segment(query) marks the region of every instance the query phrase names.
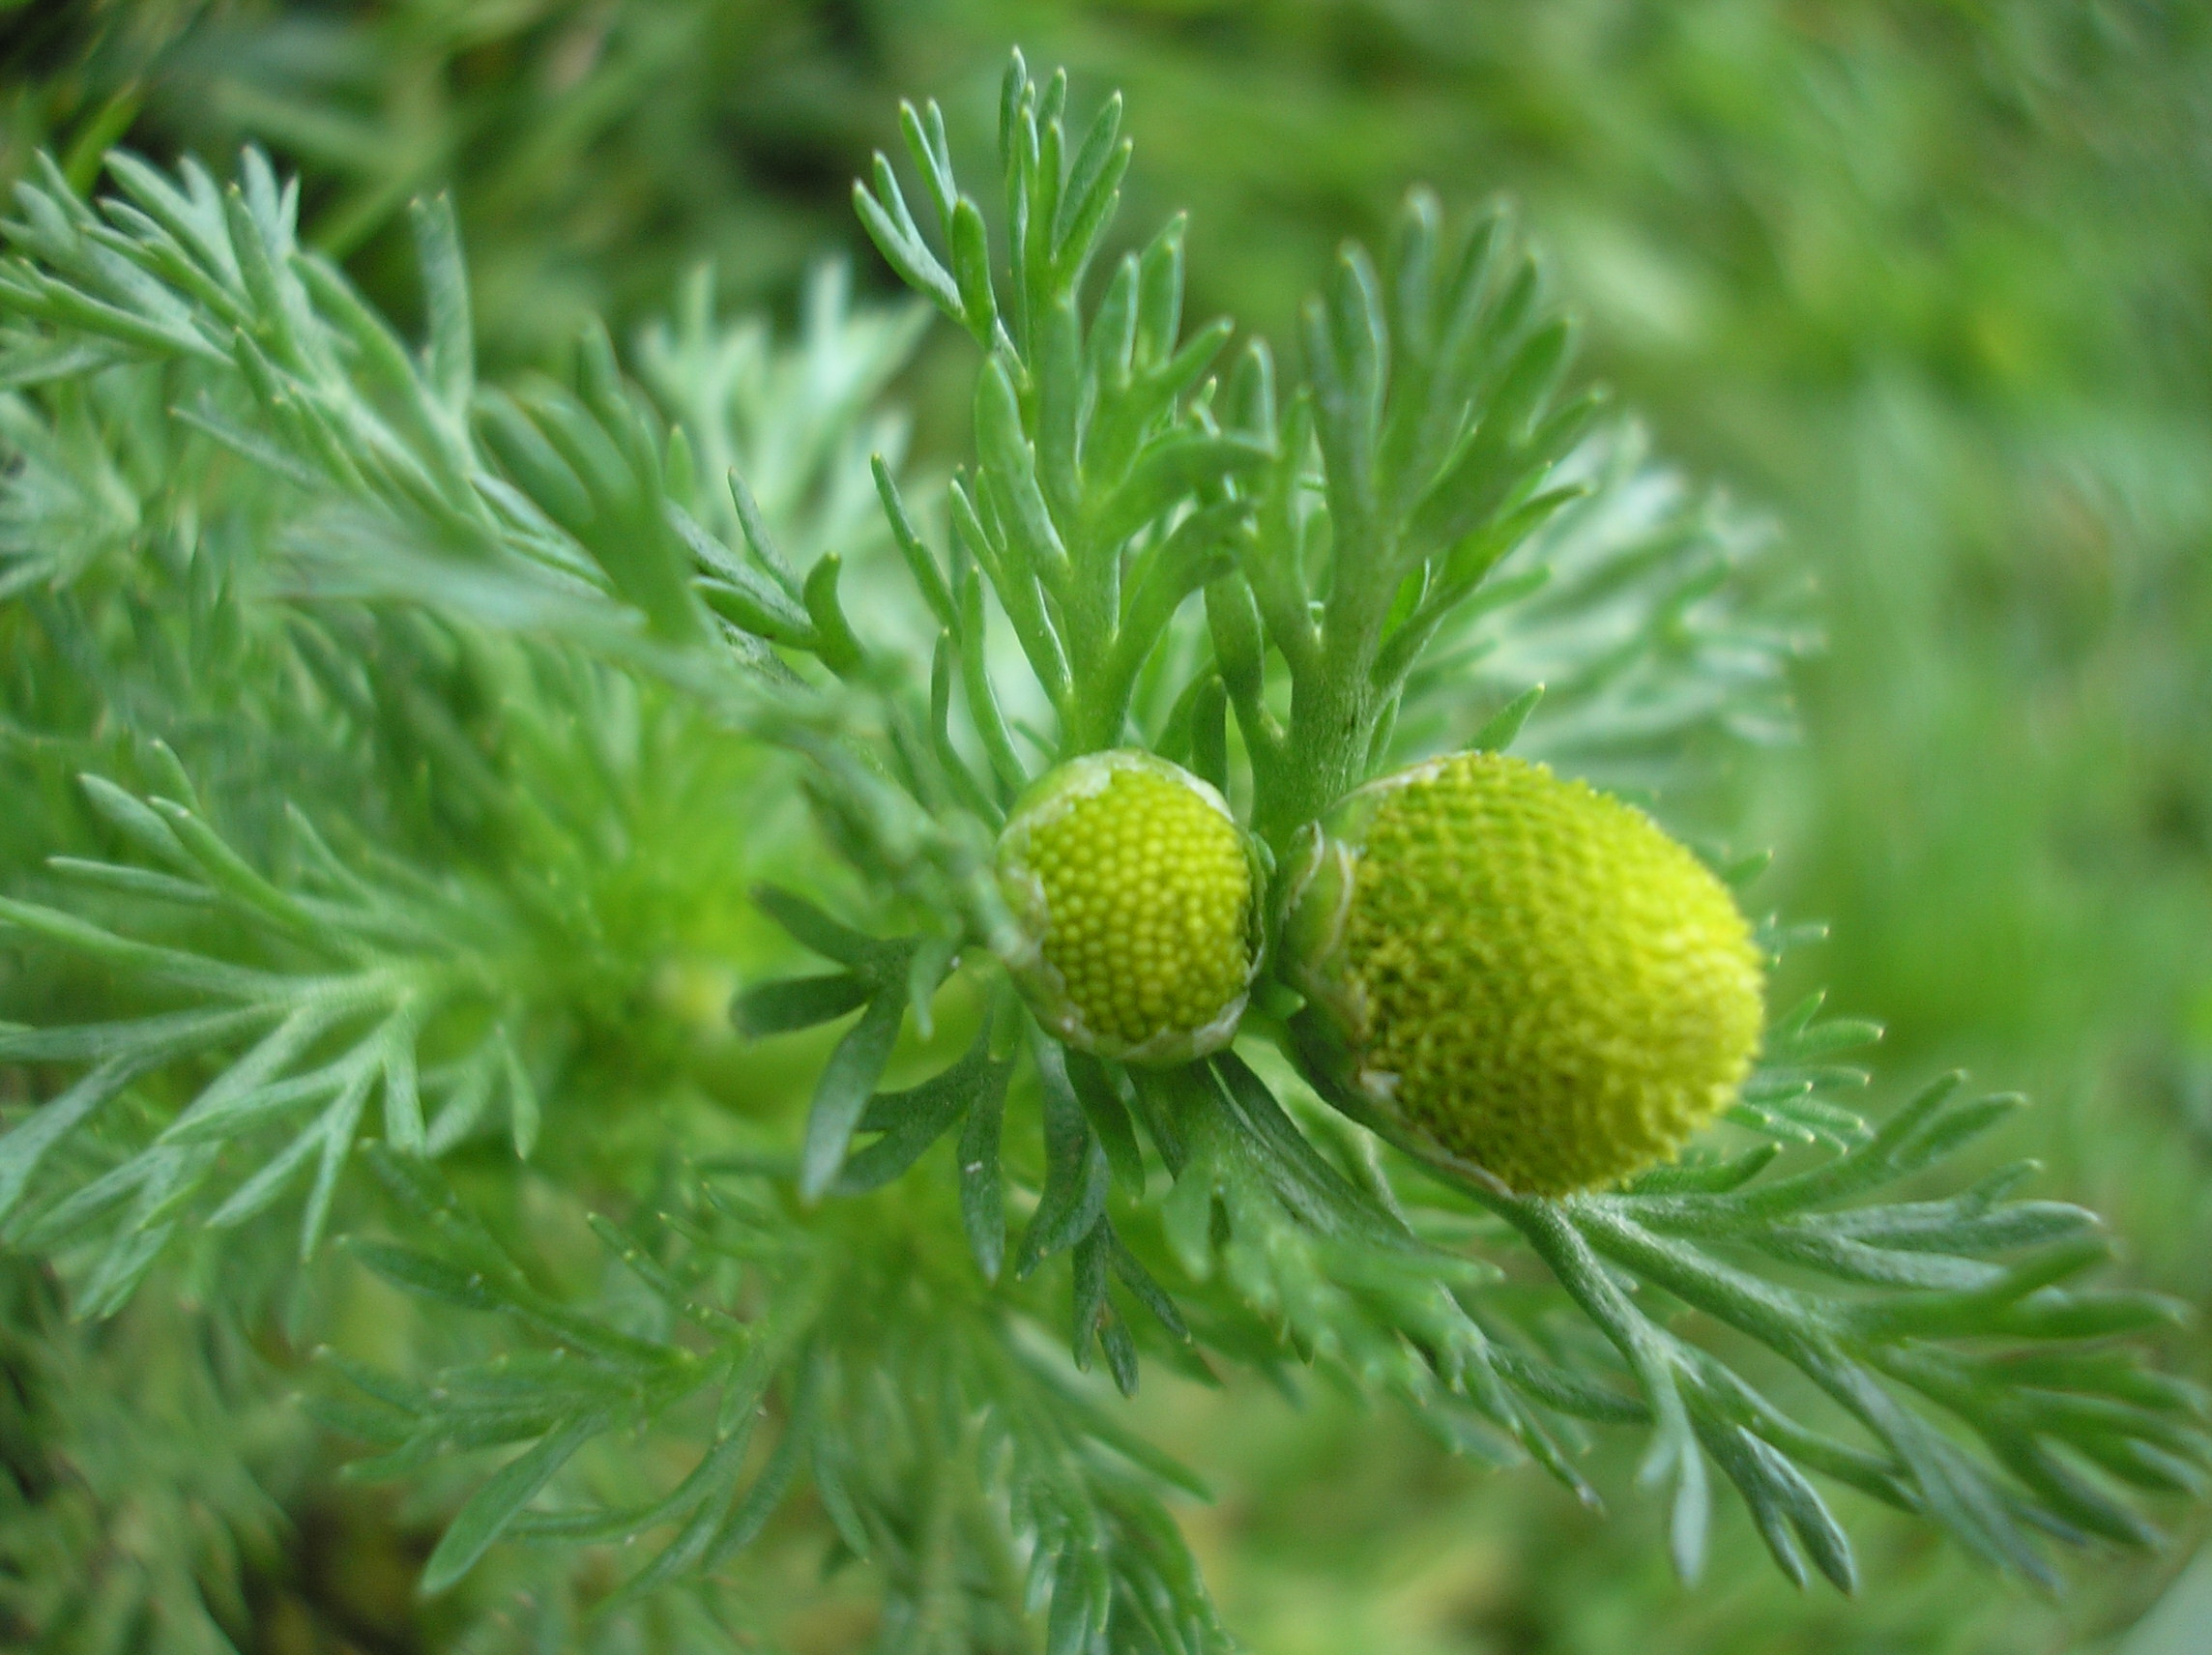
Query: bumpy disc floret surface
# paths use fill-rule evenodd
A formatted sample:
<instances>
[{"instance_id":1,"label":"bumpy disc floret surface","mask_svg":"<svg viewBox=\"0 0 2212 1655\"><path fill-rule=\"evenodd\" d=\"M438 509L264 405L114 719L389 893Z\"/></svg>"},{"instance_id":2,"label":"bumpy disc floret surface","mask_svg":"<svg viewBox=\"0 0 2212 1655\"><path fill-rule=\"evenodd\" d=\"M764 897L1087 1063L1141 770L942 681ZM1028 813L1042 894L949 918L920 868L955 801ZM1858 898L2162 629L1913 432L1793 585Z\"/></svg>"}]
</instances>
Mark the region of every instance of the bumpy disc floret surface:
<instances>
[{"instance_id":1,"label":"bumpy disc floret surface","mask_svg":"<svg viewBox=\"0 0 2212 1655\"><path fill-rule=\"evenodd\" d=\"M1237 827L1188 786L1148 771L1129 769L1030 832L1026 859L1043 893L1047 917L1041 951L1091 1032L1132 1046L1169 1031L1198 1030L1214 1021L1245 989L1250 968L1248 921L1252 898L1251 869Z\"/></svg>"},{"instance_id":2,"label":"bumpy disc floret surface","mask_svg":"<svg viewBox=\"0 0 2212 1655\"><path fill-rule=\"evenodd\" d=\"M1344 935L1344 964L1362 1006L1361 1068L1390 1089L1395 1110L1444 1147L1528 1193L1558 1194L1609 1183L1669 1156L1738 1093L1760 1040L1762 1018L1761 960L1727 887L1639 810L1538 766L1492 754L1469 754L1384 795L1364 832Z\"/></svg>"}]
</instances>

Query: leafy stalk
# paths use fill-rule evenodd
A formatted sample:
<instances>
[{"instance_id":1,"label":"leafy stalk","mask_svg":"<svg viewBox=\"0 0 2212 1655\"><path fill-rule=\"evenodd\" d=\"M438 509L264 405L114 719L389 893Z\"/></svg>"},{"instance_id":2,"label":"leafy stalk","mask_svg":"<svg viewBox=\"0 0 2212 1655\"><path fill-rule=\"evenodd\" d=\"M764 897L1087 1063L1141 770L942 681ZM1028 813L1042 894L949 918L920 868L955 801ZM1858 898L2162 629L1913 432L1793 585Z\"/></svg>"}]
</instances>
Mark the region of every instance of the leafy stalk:
<instances>
[{"instance_id":1,"label":"leafy stalk","mask_svg":"<svg viewBox=\"0 0 2212 1655\"><path fill-rule=\"evenodd\" d=\"M1980 1555L2041 1581L2050 1541L2138 1544L2152 1536L2127 1491L2196 1491L2211 1455L2192 1388L2144 1369L2127 1344L2171 1308L2120 1288L2081 1285L2105 1259L2080 1208L2019 1197L2017 1168L1950 1194L1920 1181L2012 1107L1939 1085L1877 1124L1846 1101L1867 1076L1841 1059L1877 1031L1812 1000L1772 1019L1764 1057L1721 1137L1624 1189L1555 1202L1515 1198L1473 1167L1441 1182L1319 1105L1294 996L1264 984L1241 1041L1179 1068L1135 1069L1067 1050L1022 1011L993 955L1012 952L993 869L1004 813L1042 763L1128 743L1189 762L1278 847L1322 809L1388 767L1442 747L1520 744L1648 794L1788 727L1782 672L1806 645L1762 536L1650 459L1594 393L1562 393L1572 344L1509 217L1450 227L1420 193L1387 258L1347 249L1327 295L1307 308L1296 383L1256 341L1210 378L1233 330L1185 332L1179 219L1107 257L1128 149L1115 101L1073 122L1065 78L1012 62L989 211L963 189L934 104L902 111L914 196L879 157L855 204L890 266L977 350L973 458L931 502L899 470L897 419L875 405L921 311L852 313L834 276L814 287L804 340L721 322L702 283L636 353L643 385L602 330L586 330L567 378L480 379L451 210L416 213L428 334L418 347L295 233L298 190L247 155L236 185L111 158L115 193L88 203L49 165L21 191L0 272L0 621L34 642L38 692L10 702L0 756L62 848L0 911L8 947L87 1013L0 1029L0 1060L40 1099L0 1136L0 1216L11 1240L66 1264L79 1309L112 1315L189 1240L217 1260L363 1268L420 1307L421 1339L336 1356L316 1406L367 1454L357 1468L431 1491L452 1513L423 1584L460 1594L537 1558L634 1542L602 1609L655 1603L724 1578L778 1524L877 1565L892 1641L1203 1652L1227 1646L1166 1501L1204 1490L1114 1411L1149 1359L1207 1383L1228 1369L1325 1370L1409 1406L1456 1452L1529 1460L1594 1503L1577 1457L1595 1430L1647 1432L1676 1564L1695 1576L1717 1472L1745 1500L1778 1565L1851 1588L1859 1566L1820 1489L1840 1482L1940 1524ZM807 1037L814 1065L795 1088L731 1041ZM590 1571L532 1563L535 1601L568 1603Z\"/></svg>"}]
</instances>

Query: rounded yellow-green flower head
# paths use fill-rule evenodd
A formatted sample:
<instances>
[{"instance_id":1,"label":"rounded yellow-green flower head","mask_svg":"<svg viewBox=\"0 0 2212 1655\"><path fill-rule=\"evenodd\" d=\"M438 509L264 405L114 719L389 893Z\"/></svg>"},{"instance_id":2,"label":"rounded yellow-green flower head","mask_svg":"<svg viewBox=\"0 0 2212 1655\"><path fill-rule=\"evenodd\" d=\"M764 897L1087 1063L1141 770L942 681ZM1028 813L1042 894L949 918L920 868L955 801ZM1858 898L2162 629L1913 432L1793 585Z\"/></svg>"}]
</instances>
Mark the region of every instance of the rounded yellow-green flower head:
<instances>
[{"instance_id":1,"label":"rounded yellow-green flower head","mask_svg":"<svg viewBox=\"0 0 2212 1655\"><path fill-rule=\"evenodd\" d=\"M1216 790L1176 766L1139 750L1117 750L1081 757L1058 768L1024 793L1001 836L997 859L1002 886L1022 926L1022 945L1006 962L1041 1022L1064 1042L1083 1050L1136 1062L1179 1062L1228 1044L1242 1012L1260 950L1253 845Z\"/></svg>"},{"instance_id":2,"label":"rounded yellow-green flower head","mask_svg":"<svg viewBox=\"0 0 2212 1655\"><path fill-rule=\"evenodd\" d=\"M1475 1165L1515 1191L1552 1196L1612 1183L1669 1157L1736 1096L1761 1037L1763 961L1729 890L1693 855L1635 807L1530 762L1473 752L1415 767L1356 791L1308 834L1288 899L1285 944L1293 977L1323 1015L1326 1040L1316 1060L1409 1139Z\"/></svg>"}]
</instances>

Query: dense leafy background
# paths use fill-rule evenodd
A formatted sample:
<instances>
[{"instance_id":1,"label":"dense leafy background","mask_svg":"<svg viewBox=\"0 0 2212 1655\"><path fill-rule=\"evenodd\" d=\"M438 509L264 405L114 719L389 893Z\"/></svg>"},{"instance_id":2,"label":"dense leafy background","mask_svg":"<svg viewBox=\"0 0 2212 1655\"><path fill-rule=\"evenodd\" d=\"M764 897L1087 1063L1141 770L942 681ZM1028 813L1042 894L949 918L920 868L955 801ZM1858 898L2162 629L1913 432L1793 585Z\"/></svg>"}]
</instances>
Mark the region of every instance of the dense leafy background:
<instances>
[{"instance_id":1,"label":"dense leafy background","mask_svg":"<svg viewBox=\"0 0 2212 1655\"><path fill-rule=\"evenodd\" d=\"M2212 1297L2212 14L2190 4L1526 1L1145 0L1087 5L969 0L472 0L379 5L140 1L0 8L0 177L47 144L79 173L116 137L159 158L258 140L309 180L308 226L397 315L416 311L403 204L441 183L456 189L487 355L509 364L542 359L589 307L630 322L656 311L702 258L730 300L789 306L808 260L848 246L863 284L889 285L848 217L844 191L907 91L979 122L1010 39L1094 87L1124 86L1141 157L1124 223L1189 207L1194 314L1228 308L1279 337L1342 234L1376 235L1407 183L1425 178L1455 202L1517 193L1589 323L1594 357L1678 454L1774 512L1824 585L1829 653L1804 673L1805 750L1746 780L1791 906L1837 921L1821 969L1841 1008L1882 1016L1911 1064L1959 1061L2041 1102L2002 1147L2051 1163L2050 1189L2107 1212L2149 1286ZM1870 1582L1858 1603L1791 1593L1733 1518L1713 1579L1688 1596L1668 1578L1653 1513L1630 1501L1602 1523L1528 1472L1497 1476L1438 1459L1426 1436L1321 1392L1296 1410L1251 1387L1212 1399L1159 1386L1144 1404L1227 1492L1189 1522L1231 1621L1264 1650L2105 1650L2144 1611L2190 1552L2087 1569L2057 1606L1982 1575L1928 1534L1857 1508ZM283 1489L293 1525L255 1574L271 1647L404 1647L429 1636L389 1587L426 1538L353 1493ZM908 386L930 442L964 377L926 354ZM87 1352L100 1377L56 1388L86 1408L134 1372L127 1347ZM852 1636L830 1605L801 1636L827 1649ZM147 1396L185 1421L222 1399ZM2192 1648L2146 1626L2129 1655ZM8 1325L53 1314L25 1287Z\"/></svg>"}]
</instances>

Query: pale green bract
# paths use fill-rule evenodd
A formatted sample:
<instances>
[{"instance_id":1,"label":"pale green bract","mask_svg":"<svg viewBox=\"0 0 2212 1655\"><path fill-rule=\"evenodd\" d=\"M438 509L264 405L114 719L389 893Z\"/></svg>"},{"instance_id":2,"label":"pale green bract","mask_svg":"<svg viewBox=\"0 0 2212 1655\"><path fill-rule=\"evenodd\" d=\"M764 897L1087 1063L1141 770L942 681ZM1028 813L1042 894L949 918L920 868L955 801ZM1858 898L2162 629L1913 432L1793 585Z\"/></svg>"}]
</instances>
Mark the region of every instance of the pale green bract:
<instances>
[{"instance_id":1,"label":"pale green bract","mask_svg":"<svg viewBox=\"0 0 2212 1655\"><path fill-rule=\"evenodd\" d=\"M705 283L639 346L640 391L595 328L568 378L480 382L454 219L437 200L417 208L425 337L405 341L295 235L297 192L249 153L234 186L110 157L111 194L87 203L50 166L19 194L0 280L0 641L8 866L49 858L1 897L12 1015L0 1058L29 1097L0 1141L5 1237L56 1267L89 1315L157 1291L337 1348L313 1405L385 1474L453 1514L423 1577L487 1648L586 1640L628 1647L739 1626L770 1526L868 1564L888 1646L1205 1651L1230 1646L1165 1500L1203 1487L1126 1425L1088 1371L1327 1368L1465 1449L1532 1460L1594 1501L1575 1458L1590 1425L1647 1432L1680 1572L1699 1572L1717 1467L1786 1571L1852 1586L1858 1566L1815 1477L1921 1514L1992 1561L2049 1580L2048 1541L2149 1541L2127 1489L2194 1490L2206 1453L2195 1394L2110 1343L2172 1314L2146 1294L2073 1282L2106 1256L2091 1214L2013 1195L2024 1167L1946 1195L1891 1192L2010 1111L1939 1081L1872 1128L1845 1101L1870 1024L1782 1011L1721 1140L1611 1193L1549 1201L1428 1176L1321 1106L1297 1068L1295 991L1264 977L1234 1043L1152 1067L1065 1046L1027 1013L1000 965L1026 945L996 868L1006 815L1039 773L1109 749L1140 749L1203 778L1275 860L1352 789L1409 761L1510 743L1672 805L1739 746L1784 728L1783 670L1802 636L1764 541L1656 463L1593 395L1559 396L1571 340L1506 213L1452 227L1416 193L1381 269L1353 247L1306 313L1296 384L1224 322L1184 330L1181 224L1101 261L1129 153L1115 100L1083 124L1015 59L1001 107L1001 226L961 189L936 107L903 114L924 230L888 160L855 199L884 256L978 349L973 462L910 501L881 392L916 336L912 313L851 308L827 277L796 350L713 316ZM422 1307L371 1350L336 1309L360 1265ZM720 1027L732 989L739 1031L757 1040L847 1019L788 1108L779 1058ZM1492 1291L1516 1249L1556 1287ZM1810 1385L1732 1365L1756 1344ZM1038 1348L1041 1326L1069 1331L1075 1372ZM1724 1351L1695 1340L1680 1308L1731 1331Z\"/></svg>"}]
</instances>

